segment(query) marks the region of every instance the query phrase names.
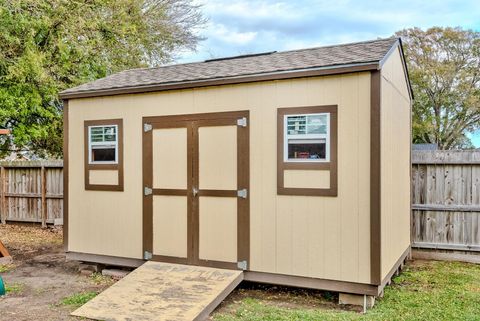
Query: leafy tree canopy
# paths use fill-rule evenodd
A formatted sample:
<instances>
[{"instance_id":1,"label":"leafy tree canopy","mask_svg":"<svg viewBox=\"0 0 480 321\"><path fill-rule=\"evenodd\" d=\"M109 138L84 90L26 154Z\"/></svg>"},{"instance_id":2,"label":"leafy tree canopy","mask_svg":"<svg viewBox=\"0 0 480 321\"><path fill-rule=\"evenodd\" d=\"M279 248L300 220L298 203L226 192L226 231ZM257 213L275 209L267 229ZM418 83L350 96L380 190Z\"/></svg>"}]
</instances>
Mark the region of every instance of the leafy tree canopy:
<instances>
[{"instance_id":1,"label":"leafy tree canopy","mask_svg":"<svg viewBox=\"0 0 480 321\"><path fill-rule=\"evenodd\" d=\"M174 54L183 49L194 49L200 39L196 32L205 22L197 5L190 0L0 0L0 128L12 129L12 135L0 138L0 157L13 151L26 150L42 157L62 157L62 106L58 98L58 91L125 69L158 65L171 61Z\"/></svg>"},{"instance_id":2,"label":"leafy tree canopy","mask_svg":"<svg viewBox=\"0 0 480 321\"><path fill-rule=\"evenodd\" d=\"M466 134L480 129L480 32L458 28L445 28L435 27L424 31L418 28L407 29L397 32L396 36L401 36L404 42L406 57L415 98L413 108L413 137L414 143L437 143L441 149L462 148L471 148L472 144Z\"/></svg>"}]
</instances>

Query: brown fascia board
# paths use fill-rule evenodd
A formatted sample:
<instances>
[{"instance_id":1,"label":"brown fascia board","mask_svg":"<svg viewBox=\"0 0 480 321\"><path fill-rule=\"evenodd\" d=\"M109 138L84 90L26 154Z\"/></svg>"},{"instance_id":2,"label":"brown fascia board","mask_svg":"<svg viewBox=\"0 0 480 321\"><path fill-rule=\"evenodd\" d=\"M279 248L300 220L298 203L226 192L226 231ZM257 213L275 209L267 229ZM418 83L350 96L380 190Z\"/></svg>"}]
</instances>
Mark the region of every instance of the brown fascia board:
<instances>
[{"instance_id":1,"label":"brown fascia board","mask_svg":"<svg viewBox=\"0 0 480 321\"><path fill-rule=\"evenodd\" d=\"M224 85L246 83L265 81L288 79L310 77L330 75L377 70L379 69L379 61L341 65L289 71L285 71L243 76L232 77L204 80L198 80L181 82L157 84L117 88L60 93L60 99L70 99L94 97L144 93L160 91L197 88L202 87Z\"/></svg>"},{"instance_id":2,"label":"brown fascia board","mask_svg":"<svg viewBox=\"0 0 480 321\"><path fill-rule=\"evenodd\" d=\"M411 100L415 99L414 98L413 91L411 87L411 84L409 76L408 68L407 66L405 57L402 43L401 38L398 38L397 40L392 46L387 53L382 59L379 63L379 69L382 69L385 62L396 49L398 46L400 50L400 54L405 75L405 81L406 81L409 94Z\"/></svg>"}]
</instances>

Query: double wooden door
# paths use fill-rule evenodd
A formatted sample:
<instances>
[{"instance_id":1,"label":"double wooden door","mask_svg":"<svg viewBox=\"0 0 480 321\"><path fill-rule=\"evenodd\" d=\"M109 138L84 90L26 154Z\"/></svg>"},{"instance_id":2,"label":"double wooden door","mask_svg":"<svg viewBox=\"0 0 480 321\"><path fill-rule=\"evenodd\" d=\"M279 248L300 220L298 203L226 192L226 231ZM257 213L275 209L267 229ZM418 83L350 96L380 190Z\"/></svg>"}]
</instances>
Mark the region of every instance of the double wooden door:
<instances>
[{"instance_id":1,"label":"double wooden door","mask_svg":"<svg viewBox=\"0 0 480 321\"><path fill-rule=\"evenodd\" d=\"M143 204L144 258L158 261L236 269L247 269L249 254L249 142L248 111L235 112L149 117L143 118L143 165L144 199Z\"/></svg>"}]
</instances>

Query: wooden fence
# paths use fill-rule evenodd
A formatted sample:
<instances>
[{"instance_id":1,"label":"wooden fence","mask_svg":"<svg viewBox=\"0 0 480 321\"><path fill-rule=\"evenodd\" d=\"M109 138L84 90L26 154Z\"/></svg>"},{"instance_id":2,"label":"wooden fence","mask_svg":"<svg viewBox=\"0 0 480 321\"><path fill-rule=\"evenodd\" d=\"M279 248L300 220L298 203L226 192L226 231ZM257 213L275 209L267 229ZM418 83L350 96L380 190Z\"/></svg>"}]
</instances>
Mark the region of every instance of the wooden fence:
<instances>
[{"instance_id":1,"label":"wooden fence","mask_svg":"<svg viewBox=\"0 0 480 321\"><path fill-rule=\"evenodd\" d=\"M480 151L413 151L412 156L412 246L418 248L480 252Z\"/></svg>"},{"instance_id":2,"label":"wooden fence","mask_svg":"<svg viewBox=\"0 0 480 321\"><path fill-rule=\"evenodd\" d=\"M56 224L63 224L63 161L0 161L0 218L2 223L11 222L32 222L41 223L45 227L47 223Z\"/></svg>"},{"instance_id":3,"label":"wooden fence","mask_svg":"<svg viewBox=\"0 0 480 321\"><path fill-rule=\"evenodd\" d=\"M480 151L413 151L412 159L412 247L419 248L467 251L480 253ZM0 222L35 222L44 224L51 223L62 224L63 210L63 161L18 161L12 162L0 161Z\"/></svg>"}]
</instances>

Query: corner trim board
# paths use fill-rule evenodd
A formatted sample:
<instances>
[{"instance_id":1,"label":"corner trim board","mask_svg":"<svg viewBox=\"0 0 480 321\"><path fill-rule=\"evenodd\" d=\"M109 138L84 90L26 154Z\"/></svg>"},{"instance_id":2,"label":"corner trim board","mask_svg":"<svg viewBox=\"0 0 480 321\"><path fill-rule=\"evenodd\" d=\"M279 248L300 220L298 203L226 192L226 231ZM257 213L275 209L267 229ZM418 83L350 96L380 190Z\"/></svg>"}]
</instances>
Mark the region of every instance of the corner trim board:
<instances>
[{"instance_id":1,"label":"corner trim board","mask_svg":"<svg viewBox=\"0 0 480 321\"><path fill-rule=\"evenodd\" d=\"M371 83L370 94L371 106L370 110L371 114L370 161L370 255L371 283L381 285L381 123L381 71L373 71L371 74Z\"/></svg>"},{"instance_id":2,"label":"corner trim board","mask_svg":"<svg viewBox=\"0 0 480 321\"><path fill-rule=\"evenodd\" d=\"M64 157L63 164L63 239L64 251L68 251L68 231L69 227L68 214L69 184L69 180L68 176L69 170L69 151L68 147L69 133L69 126L68 122L69 118L68 115L69 111L68 104L68 100L63 100L63 159Z\"/></svg>"}]
</instances>

